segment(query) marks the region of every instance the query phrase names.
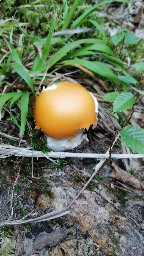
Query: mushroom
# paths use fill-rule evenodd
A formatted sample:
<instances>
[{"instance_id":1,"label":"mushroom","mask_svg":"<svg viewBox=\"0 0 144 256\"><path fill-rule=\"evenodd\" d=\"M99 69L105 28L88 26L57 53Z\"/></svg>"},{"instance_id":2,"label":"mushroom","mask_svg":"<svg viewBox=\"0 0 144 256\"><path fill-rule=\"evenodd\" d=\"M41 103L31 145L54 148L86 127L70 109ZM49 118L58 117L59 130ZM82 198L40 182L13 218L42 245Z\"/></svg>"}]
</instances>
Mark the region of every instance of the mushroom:
<instances>
[{"instance_id":1,"label":"mushroom","mask_svg":"<svg viewBox=\"0 0 144 256\"><path fill-rule=\"evenodd\" d=\"M87 136L88 135L84 134L85 129L89 129L90 126L98 124L97 123L98 103L95 97L86 89L82 85L75 83L64 81L65 82L60 82L43 89L44 90L40 93L35 102L34 112L34 116L36 124L36 128L42 130L47 137L47 146L51 149L55 151L63 151L68 149L72 149L80 145L83 140L88 140Z\"/></svg>"}]
</instances>

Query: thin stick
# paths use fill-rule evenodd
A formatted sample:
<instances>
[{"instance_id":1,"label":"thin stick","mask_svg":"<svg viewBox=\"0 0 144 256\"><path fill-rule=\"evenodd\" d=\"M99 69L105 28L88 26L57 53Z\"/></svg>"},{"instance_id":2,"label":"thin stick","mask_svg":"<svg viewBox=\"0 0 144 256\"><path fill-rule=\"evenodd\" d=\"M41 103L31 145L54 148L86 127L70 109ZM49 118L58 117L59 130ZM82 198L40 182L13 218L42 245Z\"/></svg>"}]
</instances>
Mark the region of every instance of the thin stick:
<instances>
[{"instance_id":1,"label":"thin stick","mask_svg":"<svg viewBox=\"0 0 144 256\"><path fill-rule=\"evenodd\" d=\"M37 157L37 158L41 157L45 157L49 159L50 160L49 158L88 158L103 159L107 159L110 157L113 159L127 159L125 158L133 159L144 158L144 154L118 154L112 153L111 155L108 153L107 152L103 154L91 153L80 153L62 152L53 152L45 153L45 154L41 151L35 151L29 148L25 148L17 147L5 144L1 144L0 147L0 158L4 158L9 157L13 155L15 156L28 157Z\"/></svg>"},{"instance_id":2,"label":"thin stick","mask_svg":"<svg viewBox=\"0 0 144 256\"><path fill-rule=\"evenodd\" d=\"M67 214L69 214L69 210L68 212L66 207L65 209L63 209L60 211L54 211L49 213L33 219L23 220L24 219L19 220L9 221L5 221L0 223L0 227L5 226L17 225L31 223L36 222L34 223L39 222L46 221L58 218L59 217L63 216Z\"/></svg>"},{"instance_id":3,"label":"thin stick","mask_svg":"<svg viewBox=\"0 0 144 256\"><path fill-rule=\"evenodd\" d=\"M12 136L2 132L0 132L0 135L3 137L5 137L11 140L18 141L19 141L19 138ZM22 139L21 142L25 142L27 141Z\"/></svg>"},{"instance_id":4,"label":"thin stick","mask_svg":"<svg viewBox=\"0 0 144 256\"><path fill-rule=\"evenodd\" d=\"M69 205L68 208L70 208L75 202L78 198L83 192L86 188L97 173L104 164L106 161L106 159L103 159L96 165L95 170L94 172L86 183L83 187L79 192L77 195L72 201Z\"/></svg>"},{"instance_id":5,"label":"thin stick","mask_svg":"<svg viewBox=\"0 0 144 256\"><path fill-rule=\"evenodd\" d=\"M17 181L19 177L20 169L19 170L17 176L13 185L12 190L10 202L11 212L11 218L13 215L13 203L14 191Z\"/></svg>"}]
</instances>

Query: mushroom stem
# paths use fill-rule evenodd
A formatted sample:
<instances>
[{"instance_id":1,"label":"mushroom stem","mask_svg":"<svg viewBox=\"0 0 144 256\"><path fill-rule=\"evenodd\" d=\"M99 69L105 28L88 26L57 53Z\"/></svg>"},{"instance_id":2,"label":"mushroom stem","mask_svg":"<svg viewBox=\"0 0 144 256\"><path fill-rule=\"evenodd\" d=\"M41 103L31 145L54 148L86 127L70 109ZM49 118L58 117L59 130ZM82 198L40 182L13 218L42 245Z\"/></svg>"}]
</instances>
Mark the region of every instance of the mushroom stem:
<instances>
[{"instance_id":1,"label":"mushroom stem","mask_svg":"<svg viewBox=\"0 0 144 256\"><path fill-rule=\"evenodd\" d=\"M47 136L46 135L47 140L47 144L48 148L52 149L54 151L64 151L73 149L78 146L82 143L83 140L88 141L87 135L84 133L84 129L80 129L74 137L72 137L61 139L57 139Z\"/></svg>"}]
</instances>

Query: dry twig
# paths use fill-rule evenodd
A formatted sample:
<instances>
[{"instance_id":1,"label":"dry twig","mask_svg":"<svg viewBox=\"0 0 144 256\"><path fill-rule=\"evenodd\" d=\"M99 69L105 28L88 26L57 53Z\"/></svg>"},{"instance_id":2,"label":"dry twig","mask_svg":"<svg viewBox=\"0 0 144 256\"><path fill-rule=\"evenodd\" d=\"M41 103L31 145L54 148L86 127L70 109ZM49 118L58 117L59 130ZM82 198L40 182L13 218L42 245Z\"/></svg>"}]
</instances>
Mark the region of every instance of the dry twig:
<instances>
[{"instance_id":1,"label":"dry twig","mask_svg":"<svg viewBox=\"0 0 144 256\"><path fill-rule=\"evenodd\" d=\"M41 157L45 157L51 160L50 158L86 158L105 159L109 159L110 157L113 159L124 159L128 158L131 159L144 158L144 154L116 154L112 153L111 155L107 152L103 154L89 153L80 153L62 152L53 152L45 153L45 155L42 151L32 150L31 148L27 148L17 147L6 144L1 144L0 147L0 158L4 158L12 156L31 157L33 157L32 156L37 158Z\"/></svg>"}]
</instances>

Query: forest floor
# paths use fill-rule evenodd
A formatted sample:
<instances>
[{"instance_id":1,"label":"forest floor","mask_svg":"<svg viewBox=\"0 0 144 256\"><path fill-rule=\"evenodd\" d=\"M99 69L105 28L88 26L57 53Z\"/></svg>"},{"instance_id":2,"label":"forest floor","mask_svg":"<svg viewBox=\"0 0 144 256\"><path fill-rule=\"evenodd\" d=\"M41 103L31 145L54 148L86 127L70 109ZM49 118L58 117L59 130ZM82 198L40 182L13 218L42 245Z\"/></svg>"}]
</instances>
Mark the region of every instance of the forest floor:
<instances>
[{"instance_id":1,"label":"forest floor","mask_svg":"<svg viewBox=\"0 0 144 256\"><path fill-rule=\"evenodd\" d=\"M98 255L105 256L140 256L144 255L143 233L144 229L143 214L144 200L143 202L144 191L144 160L142 159L107 159L89 184L77 199L75 198L94 172L97 167L100 160L93 158L63 158L53 159L9 156L1 159L1 188L0 190L1 210L0 214L1 224L16 220L23 221L33 219L56 210L60 212L68 206L75 199L73 203L68 209L68 213L59 213L59 217L35 223L28 223L17 225L4 225L1 228L1 256L33 256L37 255L42 256L94 256ZM84 142L75 150L70 151L77 153L104 153L111 148L115 138L115 131L118 125L117 121L112 117L105 103L101 101L101 96L95 85L95 93L99 99L100 110L98 124L91 135L91 143ZM112 33L111 25L114 19L117 19L117 28L126 26L130 28L138 37L142 37L143 25L143 15L141 15L136 25L132 22L139 12L142 7L142 1L131 1L134 3L126 8L122 5L116 6L111 6L108 13L102 15L109 15L109 21L104 27ZM0 123L1 127L0 142L18 147L18 140L13 141L13 136L16 136L17 130L11 121L7 121L5 117ZM121 148L118 143L112 147L112 153L128 153L125 147ZM43 145L43 134L37 130L35 139L39 142L39 146ZM142 97L135 109L135 113L138 109L144 109L144 100ZM29 145L29 139L25 136L20 146L25 148ZM138 119L134 117L132 122L140 122L143 127L143 122L142 117Z\"/></svg>"}]
</instances>

